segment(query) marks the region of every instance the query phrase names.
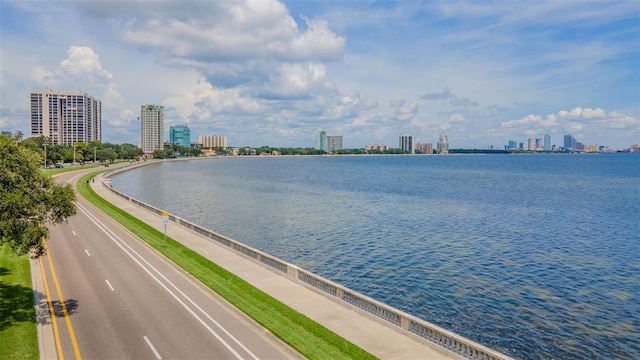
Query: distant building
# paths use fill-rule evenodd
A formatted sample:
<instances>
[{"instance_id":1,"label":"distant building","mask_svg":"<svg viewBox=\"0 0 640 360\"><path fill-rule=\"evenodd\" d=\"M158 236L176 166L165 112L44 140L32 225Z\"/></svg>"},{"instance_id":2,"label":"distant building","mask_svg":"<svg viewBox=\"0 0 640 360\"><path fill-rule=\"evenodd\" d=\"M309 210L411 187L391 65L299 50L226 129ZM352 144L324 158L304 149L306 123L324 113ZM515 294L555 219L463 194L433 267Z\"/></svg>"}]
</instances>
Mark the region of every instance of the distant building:
<instances>
[{"instance_id":1,"label":"distant building","mask_svg":"<svg viewBox=\"0 0 640 360\"><path fill-rule=\"evenodd\" d=\"M80 91L68 92L60 92L47 89L40 91L34 91L30 93L30 137L44 136L50 139L53 145L63 144L72 145L78 142L88 143L92 141L101 141L101 101Z\"/></svg>"},{"instance_id":2,"label":"distant building","mask_svg":"<svg viewBox=\"0 0 640 360\"><path fill-rule=\"evenodd\" d=\"M438 143L437 144L437 153L440 154L448 154L449 152L449 146L448 139L447 135L443 132L441 132Z\"/></svg>"},{"instance_id":3,"label":"distant building","mask_svg":"<svg viewBox=\"0 0 640 360\"><path fill-rule=\"evenodd\" d=\"M544 138L544 151L550 151L552 150L551 141L551 136L549 135L545 135Z\"/></svg>"},{"instance_id":4,"label":"distant building","mask_svg":"<svg viewBox=\"0 0 640 360\"><path fill-rule=\"evenodd\" d=\"M169 132L169 142L183 147L189 148L191 144L190 129L185 125L179 125L177 126L171 126Z\"/></svg>"},{"instance_id":5,"label":"distant building","mask_svg":"<svg viewBox=\"0 0 640 360\"><path fill-rule=\"evenodd\" d=\"M538 151L543 150L544 148L543 142L542 138L539 138L535 139L535 150Z\"/></svg>"},{"instance_id":6,"label":"distant building","mask_svg":"<svg viewBox=\"0 0 640 360\"><path fill-rule=\"evenodd\" d=\"M518 144L517 141L509 140L508 147L509 150L516 150L518 148Z\"/></svg>"},{"instance_id":7,"label":"distant building","mask_svg":"<svg viewBox=\"0 0 640 360\"><path fill-rule=\"evenodd\" d=\"M164 107L150 104L141 105L141 114L140 118L141 124L141 146L144 153L149 154L153 153L156 150L162 150L164 141Z\"/></svg>"},{"instance_id":8,"label":"distant building","mask_svg":"<svg viewBox=\"0 0 640 360\"><path fill-rule=\"evenodd\" d=\"M417 150L419 153L428 154L433 154L433 144L431 143L426 142L422 142L417 144Z\"/></svg>"},{"instance_id":9,"label":"distant building","mask_svg":"<svg viewBox=\"0 0 640 360\"><path fill-rule=\"evenodd\" d=\"M585 147L585 145L584 144L580 142L576 142L575 149L578 151L584 151Z\"/></svg>"},{"instance_id":10,"label":"distant building","mask_svg":"<svg viewBox=\"0 0 640 360\"><path fill-rule=\"evenodd\" d=\"M217 136L214 134L210 136L199 136L197 143L203 148L209 149L216 148L228 148L227 140L227 136Z\"/></svg>"},{"instance_id":11,"label":"distant building","mask_svg":"<svg viewBox=\"0 0 640 360\"><path fill-rule=\"evenodd\" d=\"M326 136L326 152L329 153L333 153L339 150L343 150L343 136Z\"/></svg>"},{"instance_id":12,"label":"distant building","mask_svg":"<svg viewBox=\"0 0 640 360\"><path fill-rule=\"evenodd\" d=\"M374 150L387 151L389 150L389 146L384 144L367 144L369 145L365 146L365 151L370 151Z\"/></svg>"},{"instance_id":13,"label":"distant building","mask_svg":"<svg viewBox=\"0 0 640 360\"><path fill-rule=\"evenodd\" d=\"M531 151L535 150L535 143L533 138L529 138L528 141L528 150Z\"/></svg>"},{"instance_id":14,"label":"distant building","mask_svg":"<svg viewBox=\"0 0 640 360\"><path fill-rule=\"evenodd\" d=\"M584 151L588 153L594 153L599 152L599 145L597 144L593 145L585 145L584 147Z\"/></svg>"},{"instance_id":15,"label":"distant building","mask_svg":"<svg viewBox=\"0 0 640 360\"><path fill-rule=\"evenodd\" d=\"M319 129L317 130L316 141L316 149L322 152L327 152L327 138L326 131L323 129Z\"/></svg>"},{"instance_id":16,"label":"distant building","mask_svg":"<svg viewBox=\"0 0 640 360\"><path fill-rule=\"evenodd\" d=\"M413 135L401 134L399 138L399 147L401 150L406 151L413 154L415 152L414 143L414 139Z\"/></svg>"},{"instance_id":17,"label":"distant building","mask_svg":"<svg viewBox=\"0 0 640 360\"><path fill-rule=\"evenodd\" d=\"M575 150L576 148L576 138L569 134L566 135L564 135L564 149L567 150Z\"/></svg>"}]
</instances>

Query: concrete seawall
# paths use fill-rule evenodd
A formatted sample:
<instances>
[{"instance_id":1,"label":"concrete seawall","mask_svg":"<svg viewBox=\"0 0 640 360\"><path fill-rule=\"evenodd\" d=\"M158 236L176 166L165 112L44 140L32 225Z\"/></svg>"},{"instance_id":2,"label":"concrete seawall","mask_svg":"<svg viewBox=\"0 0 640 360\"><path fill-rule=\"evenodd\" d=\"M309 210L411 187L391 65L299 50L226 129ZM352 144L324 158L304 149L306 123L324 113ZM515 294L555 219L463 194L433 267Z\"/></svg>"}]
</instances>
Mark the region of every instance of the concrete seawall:
<instances>
[{"instance_id":1,"label":"concrete seawall","mask_svg":"<svg viewBox=\"0 0 640 360\"><path fill-rule=\"evenodd\" d=\"M253 248L175 216L169 215L170 224L167 228L167 235L171 237L237 275L263 291L316 321L378 357L385 359L453 359L457 358L478 359L510 359L510 357L359 293ZM112 187L108 177L123 171L127 171L149 163L144 163L112 170L99 176L92 187L103 198L157 229L162 230L161 218L162 210L121 193Z\"/></svg>"}]
</instances>

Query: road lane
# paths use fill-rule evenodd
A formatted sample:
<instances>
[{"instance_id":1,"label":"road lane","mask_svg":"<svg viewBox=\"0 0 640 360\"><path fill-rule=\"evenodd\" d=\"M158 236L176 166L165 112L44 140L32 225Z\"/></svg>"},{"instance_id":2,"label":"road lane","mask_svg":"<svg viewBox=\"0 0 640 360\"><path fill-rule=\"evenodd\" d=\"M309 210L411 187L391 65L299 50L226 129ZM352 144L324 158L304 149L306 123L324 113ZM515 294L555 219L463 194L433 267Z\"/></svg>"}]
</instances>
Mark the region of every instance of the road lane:
<instances>
[{"instance_id":1,"label":"road lane","mask_svg":"<svg viewBox=\"0 0 640 360\"><path fill-rule=\"evenodd\" d=\"M200 284L114 222L97 211L83 199L78 200L78 215L71 218L68 224L53 226L50 230L49 252L56 269L70 315L82 358L217 358L221 359L292 358L298 356L271 335L231 307L223 300ZM75 358L69 338L69 329L60 329L63 350L65 358ZM51 273L47 277L51 282Z\"/></svg>"}]
</instances>

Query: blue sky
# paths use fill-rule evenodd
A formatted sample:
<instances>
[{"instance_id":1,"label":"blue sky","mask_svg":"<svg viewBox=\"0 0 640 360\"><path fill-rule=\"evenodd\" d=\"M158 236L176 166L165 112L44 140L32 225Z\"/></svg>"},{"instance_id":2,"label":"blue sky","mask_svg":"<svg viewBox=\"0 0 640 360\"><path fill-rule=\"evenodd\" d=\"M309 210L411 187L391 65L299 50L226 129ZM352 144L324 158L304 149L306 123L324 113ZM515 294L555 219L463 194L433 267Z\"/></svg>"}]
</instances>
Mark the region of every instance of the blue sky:
<instances>
[{"instance_id":1,"label":"blue sky","mask_svg":"<svg viewBox=\"0 0 640 360\"><path fill-rule=\"evenodd\" d=\"M554 144L562 145L562 135L570 133L581 142L625 149L640 140L640 1L473 1L305 1L281 2L270 0L213 2L205 1L97 1L85 2L0 1L0 130L29 132L28 92L48 87L59 91L81 90L103 101L103 141L139 143L139 106L149 103L165 106L165 127L186 123L191 128L193 141L199 135L227 135L230 146L275 146L314 147L317 128L325 129L328 135L343 135L347 149L375 143L397 147L400 133L414 134L416 141L436 143L440 131L447 133L452 148L485 148L491 144L501 149L510 139L520 142L550 134Z\"/></svg>"}]
</instances>

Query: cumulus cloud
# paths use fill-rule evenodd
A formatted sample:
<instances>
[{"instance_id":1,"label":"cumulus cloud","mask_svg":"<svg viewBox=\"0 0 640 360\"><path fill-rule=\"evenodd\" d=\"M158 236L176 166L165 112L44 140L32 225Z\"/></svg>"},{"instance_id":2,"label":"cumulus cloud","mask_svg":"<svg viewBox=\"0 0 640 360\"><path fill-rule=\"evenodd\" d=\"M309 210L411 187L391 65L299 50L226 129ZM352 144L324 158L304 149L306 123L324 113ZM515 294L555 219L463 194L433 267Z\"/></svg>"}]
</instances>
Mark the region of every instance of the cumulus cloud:
<instances>
[{"instance_id":1,"label":"cumulus cloud","mask_svg":"<svg viewBox=\"0 0 640 360\"><path fill-rule=\"evenodd\" d=\"M570 110L562 110L555 114L550 114L545 117L539 115L531 114L519 119L502 122L501 127L528 134L539 134L554 129L568 133L577 134L582 134L586 132L594 134L600 134L612 129L626 129L632 133L640 133L640 120L634 116L614 111L607 113L604 109L596 108L585 108L577 107Z\"/></svg>"},{"instance_id":2,"label":"cumulus cloud","mask_svg":"<svg viewBox=\"0 0 640 360\"><path fill-rule=\"evenodd\" d=\"M76 77L84 77L94 80L112 81L113 77L112 74L105 70L100 62L99 57L93 50L92 48L83 46L71 46L68 50L68 58L60 62L59 74L75 76Z\"/></svg>"},{"instance_id":3,"label":"cumulus cloud","mask_svg":"<svg viewBox=\"0 0 640 360\"><path fill-rule=\"evenodd\" d=\"M328 80L326 76L326 68L324 64L310 63L283 63L269 75L270 81L263 86L263 88L257 91L257 96L274 99L280 99L284 98L299 99L308 98L322 93L335 91L335 85Z\"/></svg>"},{"instance_id":4,"label":"cumulus cloud","mask_svg":"<svg viewBox=\"0 0 640 360\"><path fill-rule=\"evenodd\" d=\"M394 117L398 120L404 121L412 119L418 112L418 100L408 101L403 98L398 99L391 99L389 106L394 110Z\"/></svg>"},{"instance_id":5,"label":"cumulus cloud","mask_svg":"<svg viewBox=\"0 0 640 360\"><path fill-rule=\"evenodd\" d=\"M158 11L163 16L149 16L144 8L131 7L128 15L131 20L124 24L122 35L123 40L143 47L157 49L167 57L190 59L197 62L206 63L236 61L248 61L258 59L274 59L282 61L294 61L335 60L342 55L346 39L332 32L325 20L302 18L307 28L305 32L300 30L284 4L275 0L251 0L242 2L231 1L215 2L199 2L197 14L193 14L189 6L173 6L169 4L160 4Z\"/></svg>"}]
</instances>

